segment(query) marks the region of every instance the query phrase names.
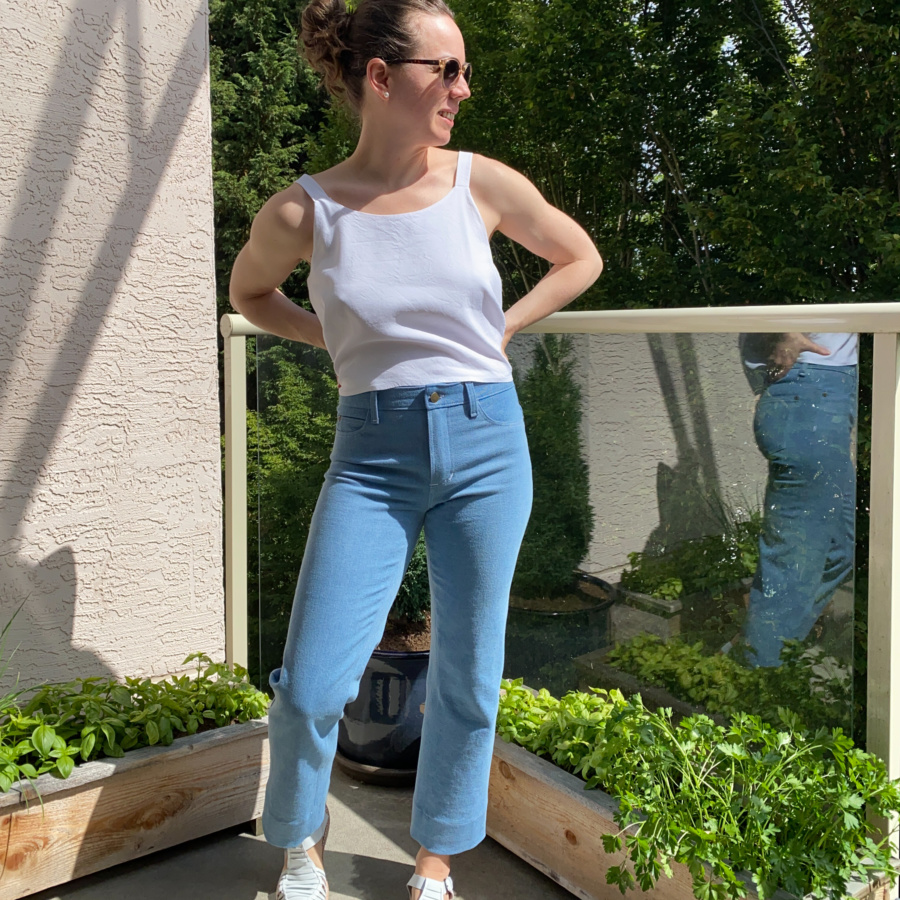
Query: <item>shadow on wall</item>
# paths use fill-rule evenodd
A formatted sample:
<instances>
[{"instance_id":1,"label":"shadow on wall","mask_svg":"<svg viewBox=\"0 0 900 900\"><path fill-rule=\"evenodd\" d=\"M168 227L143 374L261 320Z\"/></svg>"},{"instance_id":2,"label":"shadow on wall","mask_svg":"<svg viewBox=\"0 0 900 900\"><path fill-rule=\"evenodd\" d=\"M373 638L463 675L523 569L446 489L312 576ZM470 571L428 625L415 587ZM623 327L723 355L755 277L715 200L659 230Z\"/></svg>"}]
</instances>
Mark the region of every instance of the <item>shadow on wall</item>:
<instances>
[{"instance_id":1,"label":"shadow on wall","mask_svg":"<svg viewBox=\"0 0 900 900\"><path fill-rule=\"evenodd\" d=\"M79 485L59 480L49 486L45 476L63 423L123 277L135 237L140 234L196 95L205 83L204 56L197 49L206 45L206 1L197 2L189 35L153 107L153 116L148 115L143 57L140 4L126 0L91 0L73 5L44 102L14 197L6 197L11 218L0 251L5 270L0 282L0 408L8 419L0 446L0 461L11 476L0 487L0 617L4 623L24 600L24 605L10 634L7 650L18 645L30 671L39 671L46 680L102 674L110 671L98 654L72 646L78 595L75 549L79 534L53 534L57 549L36 548L24 524L39 491L51 491L61 503L71 503ZM98 82L117 46L127 92L127 118L120 122L123 149L130 161L130 176L118 188L119 199L101 240L83 246L83 265L75 276L83 284L77 304L63 311L70 323L44 352L53 360L45 375L26 389L30 397L38 396L25 420L16 418L12 373L23 352L35 295L54 281L53 258L54 237L78 227L78 221L67 221L64 200L76 161L90 137L87 115L105 103ZM8 677L15 677L16 665L12 664Z\"/></svg>"},{"instance_id":2,"label":"shadow on wall","mask_svg":"<svg viewBox=\"0 0 900 900\"><path fill-rule=\"evenodd\" d=\"M681 541L721 532L721 517L715 514L723 508L722 492L694 338L692 334L647 334L647 340L676 445L676 462L673 467L660 462L657 467L656 486L660 523L649 536L644 551L652 553L661 552Z\"/></svg>"}]
</instances>

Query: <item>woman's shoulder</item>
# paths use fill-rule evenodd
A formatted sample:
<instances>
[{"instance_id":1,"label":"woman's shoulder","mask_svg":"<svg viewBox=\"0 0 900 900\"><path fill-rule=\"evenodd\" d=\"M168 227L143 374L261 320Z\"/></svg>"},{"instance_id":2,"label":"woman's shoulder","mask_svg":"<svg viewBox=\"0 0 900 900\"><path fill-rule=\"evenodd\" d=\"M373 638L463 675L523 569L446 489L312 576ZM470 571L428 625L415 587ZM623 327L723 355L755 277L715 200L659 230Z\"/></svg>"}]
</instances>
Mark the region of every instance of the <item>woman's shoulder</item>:
<instances>
[{"instance_id":1,"label":"woman's shoulder","mask_svg":"<svg viewBox=\"0 0 900 900\"><path fill-rule=\"evenodd\" d=\"M290 185L272 196L260 210L260 214L265 214L266 218L281 224L285 227L298 227L304 219L313 214L314 210L314 200L300 184L300 178Z\"/></svg>"},{"instance_id":2,"label":"woman's shoulder","mask_svg":"<svg viewBox=\"0 0 900 900\"><path fill-rule=\"evenodd\" d=\"M345 185L354 183L354 179L346 160L335 165L312 173L307 173L296 180L295 185L299 185L302 179L310 178L320 190L329 195L333 189L339 193Z\"/></svg>"},{"instance_id":3,"label":"woman's shoulder","mask_svg":"<svg viewBox=\"0 0 900 900\"><path fill-rule=\"evenodd\" d=\"M295 181L294 183L270 197L257 214L253 223L253 234L262 238L276 246L286 243L292 246L299 239L304 249L312 240L314 215L314 199Z\"/></svg>"},{"instance_id":4,"label":"woman's shoulder","mask_svg":"<svg viewBox=\"0 0 900 900\"><path fill-rule=\"evenodd\" d=\"M496 159L475 153L472 160L470 183L474 193L492 202L505 206L507 202L515 200L524 191L534 190L531 182L523 175L513 168Z\"/></svg>"}]
</instances>

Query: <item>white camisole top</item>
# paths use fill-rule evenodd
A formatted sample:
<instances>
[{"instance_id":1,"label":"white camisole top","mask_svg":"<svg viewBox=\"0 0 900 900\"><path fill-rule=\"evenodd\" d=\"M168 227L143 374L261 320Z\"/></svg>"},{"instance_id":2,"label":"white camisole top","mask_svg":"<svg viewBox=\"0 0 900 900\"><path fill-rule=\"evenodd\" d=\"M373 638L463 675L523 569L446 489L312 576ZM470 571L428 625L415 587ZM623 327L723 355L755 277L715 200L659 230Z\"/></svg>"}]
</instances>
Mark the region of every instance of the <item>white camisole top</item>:
<instances>
[{"instance_id":1,"label":"white camisole top","mask_svg":"<svg viewBox=\"0 0 900 900\"><path fill-rule=\"evenodd\" d=\"M501 299L501 278L493 261L485 224L468 188L472 154L460 152L454 187L441 200L423 209L407 213L380 215L352 210L332 200L309 174L297 180L315 203L314 242L308 286L312 306L321 321L326 346L333 361L341 396L394 387L460 382L511 382L512 369L501 348L505 325Z\"/></svg>"}]
</instances>

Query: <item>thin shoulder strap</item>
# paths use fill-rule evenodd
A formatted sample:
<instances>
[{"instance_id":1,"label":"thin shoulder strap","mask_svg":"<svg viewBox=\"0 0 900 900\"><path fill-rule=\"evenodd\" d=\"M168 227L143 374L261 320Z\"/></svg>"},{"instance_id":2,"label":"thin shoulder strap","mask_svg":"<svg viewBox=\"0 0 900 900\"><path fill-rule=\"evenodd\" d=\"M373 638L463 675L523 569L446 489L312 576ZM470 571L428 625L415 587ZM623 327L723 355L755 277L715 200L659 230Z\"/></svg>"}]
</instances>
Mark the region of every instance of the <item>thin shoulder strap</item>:
<instances>
[{"instance_id":1,"label":"thin shoulder strap","mask_svg":"<svg viewBox=\"0 0 900 900\"><path fill-rule=\"evenodd\" d=\"M472 161L472 153L460 151L458 157L455 186L458 187L468 187L469 185Z\"/></svg>"},{"instance_id":2,"label":"thin shoulder strap","mask_svg":"<svg viewBox=\"0 0 900 900\"><path fill-rule=\"evenodd\" d=\"M315 180L309 174L305 174L295 181L300 184L308 194L314 201L325 200L330 200L328 196Z\"/></svg>"}]
</instances>

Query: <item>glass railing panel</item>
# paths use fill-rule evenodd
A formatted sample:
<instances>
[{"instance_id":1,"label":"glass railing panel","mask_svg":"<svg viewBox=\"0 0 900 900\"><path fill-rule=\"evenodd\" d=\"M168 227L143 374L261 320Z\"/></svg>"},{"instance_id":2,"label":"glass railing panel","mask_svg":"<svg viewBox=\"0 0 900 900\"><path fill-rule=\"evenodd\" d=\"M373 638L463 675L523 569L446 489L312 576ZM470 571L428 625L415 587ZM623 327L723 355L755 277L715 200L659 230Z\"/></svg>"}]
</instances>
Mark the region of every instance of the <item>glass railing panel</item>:
<instances>
[{"instance_id":1,"label":"glass railing panel","mask_svg":"<svg viewBox=\"0 0 900 900\"><path fill-rule=\"evenodd\" d=\"M671 707L679 715L703 711L723 720L741 711L777 720L780 707L792 710L806 725L851 727L853 658L856 366L801 362L779 375L773 365L756 365L773 344L732 335L518 335L510 346L532 453L536 497L512 592L507 634L505 675L559 695L570 689L618 688L627 694L639 692L648 705ZM555 586L545 577L552 567Z\"/></svg>"},{"instance_id":2,"label":"glass railing panel","mask_svg":"<svg viewBox=\"0 0 900 900\"><path fill-rule=\"evenodd\" d=\"M313 511L329 460L334 434L337 400L337 387L331 362L326 351L269 336L257 337L257 385L256 410L249 413L248 470L251 547L249 553L248 616L251 674L259 678L255 683L266 685L269 673L281 663L296 582Z\"/></svg>"},{"instance_id":3,"label":"glass railing panel","mask_svg":"<svg viewBox=\"0 0 900 900\"><path fill-rule=\"evenodd\" d=\"M679 715L701 710L723 719L741 710L774 719L780 706L792 709L806 724L850 726L852 719L855 370L801 364L778 380L750 365L736 335L518 335L509 346L529 434L536 499L512 588L504 674L555 693L594 687L640 692L647 704L671 706ZM294 591L314 505L325 474L333 441L337 390L330 361L325 352L269 337L258 339L258 408L250 414L251 527L258 543L251 548L250 619L251 667L262 682L280 663Z\"/></svg>"}]
</instances>

